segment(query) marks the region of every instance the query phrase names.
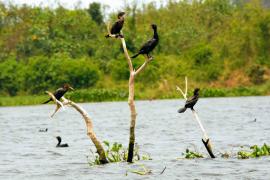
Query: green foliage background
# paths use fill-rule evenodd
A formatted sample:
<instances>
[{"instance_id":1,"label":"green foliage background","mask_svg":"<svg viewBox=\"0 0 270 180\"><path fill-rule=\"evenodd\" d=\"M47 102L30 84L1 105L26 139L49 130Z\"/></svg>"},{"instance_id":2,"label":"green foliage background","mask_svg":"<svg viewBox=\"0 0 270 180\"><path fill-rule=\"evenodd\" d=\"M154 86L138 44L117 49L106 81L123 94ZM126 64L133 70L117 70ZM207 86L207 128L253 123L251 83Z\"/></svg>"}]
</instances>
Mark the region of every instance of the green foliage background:
<instances>
[{"instance_id":1,"label":"green foliage background","mask_svg":"<svg viewBox=\"0 0 270 180\"><path fill-rule=\"evenodd\" d=\"M130 54L135 53L143 43L153 35L149 24L156 23L158 26L158 31L160 35L160 45L153 51L154 59L145 70L136 80L136 97L149 99L177 97L175 92L175 85L183 85L184 76L188 76L191 87L199 86L203 91L203 96L252 95L269 94L270 64L270 10L258 0L253 0L248 2L227 0L183 1L177 2L171 0L159 8L153 3L145 5L139 10L135 4L127 5L124 10L127 14L125 25L123 30ZM0 4L0 97L8 96L41 94L46 90L53 90L67 82L77 89L89 89L102 90L111 96L115 92L127 93L127 81L129 76L128 67L122 51L120 41L115 39L105 39L106 28L100 4L94 3L89 5L89 9L66 9L61 6L55 9L36 7L8 5ZM136 69L144 62L144 58L140 56L133 61ZM92 99L70 94L81 101ZM113 13L109 15L111 22L115 21L117 15ZM115 99L127 97L118 94ZM86 90L82 90L84 96Z\"/></svg>"}]
</instances>

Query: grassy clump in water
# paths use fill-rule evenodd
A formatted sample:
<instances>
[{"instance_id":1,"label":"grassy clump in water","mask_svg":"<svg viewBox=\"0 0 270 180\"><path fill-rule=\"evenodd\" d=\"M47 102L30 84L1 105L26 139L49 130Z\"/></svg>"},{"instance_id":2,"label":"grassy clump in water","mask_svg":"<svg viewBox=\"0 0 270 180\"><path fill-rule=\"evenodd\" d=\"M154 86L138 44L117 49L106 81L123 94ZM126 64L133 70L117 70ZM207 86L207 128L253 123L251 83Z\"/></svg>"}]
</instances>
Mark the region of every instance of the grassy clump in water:
<instances>
[{"instance_id":1,"label":"grassy clump in water","mask_svg":"<svg viewBox=\"0 0 270 180\"><path fill-rule=\"evenodd\" d=\"M270 145L264 144L263 146L259 147L258 145L254 145L250 147L250 150L243 150L239 151L236 153L232 153L224 152L226 153L221 153L221 157L227 159L233 157L233 158L237 157L239 159L243 159L256 158L264 156L270 156ZM182 153L185 159L191 159L200 158L204 158L204 156L198 152L191 151L188 149L187 148L185 153Z\"/></svg>"},{"instance_id":2,"label":"grassy clump in water","mask_svg":"<svg viewBox=\"0 0 270 180\"><path fill-rule=\"evenodd\" d=\"M264 146L259 147L258 145L254 145L250 147L251 151L245 151L243 150L238 152L237 154L239 159L258 158L257 157L265 156L269 156L270 154L270 146L266 144L262 145Z\"/></svg>"},{"instance_id":3,"label":"grassy clump in water","mask_svg":"<svg viewBox=\"0 0 270 180\"><path fill-rule=\"evenodd\" d=\"M185 157L184 158L188 159L203 158L203 155L198 152L192 151L191 151L188 149L185 150L187 151L181 154Z\"/></svg>"},{"instance_id":4,"label":"grassy clump in water","mask_svg":"<svg viewBox=\"0 0 270 180\"><path fill-rule=\"evenodd\" d=\"M105 153L107 158L110 163L118 162L122 162L127 161L128 153L128 149L124 148L122 144L115 142L111 145L108 141L104 141L103 143L105 146ZM139 149L138 145L135 145L134 150L134 154L133 159L134 161L145 160L151 160L151 158L149 154L143 154L142 157L139 155ZM98 154L91 151L92 155L94 158L89 160L89 164L92 166L93 165L100 165L99 155Z\"/></svg>"}]
</instances>

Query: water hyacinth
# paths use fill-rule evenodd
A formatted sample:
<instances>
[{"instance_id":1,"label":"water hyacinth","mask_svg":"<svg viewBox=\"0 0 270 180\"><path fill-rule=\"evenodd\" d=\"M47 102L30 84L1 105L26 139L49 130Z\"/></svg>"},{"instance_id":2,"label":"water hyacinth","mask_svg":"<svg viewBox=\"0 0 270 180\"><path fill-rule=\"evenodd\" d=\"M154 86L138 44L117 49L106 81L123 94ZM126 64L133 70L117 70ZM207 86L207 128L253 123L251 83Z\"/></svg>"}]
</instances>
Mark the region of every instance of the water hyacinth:
<instances>
[{"instance_id":1,"label":"water hyacinth","mask_svg":"<svg viewBox=\"0 0 270 180\"><path fill-rule=\"evenodd\" d=\"M105 153L107 158L110 163L121 162L127 161L128 151L128 149L124 148L122 144L120 143L114 142L113 144L109 144L111 143L107 141L103 141L103 143L105 146ZM145 153L141 156L139 154L139 146L137 145L135 145L134 152L134 161L145 160L152 160L149 154ZM99 165L102 163L100 163L98 154L91 151L93 159L89 159L89 163L91 166L95 165Z\"/></svg>"},{"instance_id":2,"label":"water hyacinth","mask_svg":"<svg viewBox=\"0 0 270 180\"><path fill-rule=\"evenodd\" d=\"M259 145L254 145L249 148L253 151L239 151L237 154L239 159L240 159L257 158L263 156L269 156L270 154L270 146L266 144L265 144L261 147L257 146Z\"/></svg>"}]
</instances>

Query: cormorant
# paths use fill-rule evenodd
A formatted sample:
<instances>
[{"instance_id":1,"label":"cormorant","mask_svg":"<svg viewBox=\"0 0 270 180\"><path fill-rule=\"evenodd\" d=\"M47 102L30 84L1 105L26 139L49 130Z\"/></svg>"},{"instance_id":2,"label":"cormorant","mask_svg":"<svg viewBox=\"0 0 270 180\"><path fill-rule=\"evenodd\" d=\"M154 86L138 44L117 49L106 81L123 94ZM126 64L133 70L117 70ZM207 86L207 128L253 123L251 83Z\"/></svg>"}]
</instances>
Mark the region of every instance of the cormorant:
<instances>
[{"instance_id":1,"label":"cormorant","mask_svg":"<svg viewBox=\"0 0 270 180\"><path fill-rule=\"evenodd\" d=\"M123 38L123 35L121 35L121 30L124 24L125 12L119 12L117 18L118 16L118 19L113 25L110 30L110 33L113 35L117 35L114 37L119 38L117 37ZM110 37L109 33L108 35L104 36L107 38Z\"/></svg>"},{"instance_id":2,"label":"cormorant","mask_svg":"<svg viewBox=\"0 0 270 180\"><path fill-rule=\"evenodd\" d=\"M58 89L54 92L54 95L57 100L61 100L59 99L69 90L75 90L68 84L64 84L63 87L62 87ZM44 104L48 103L48 102L52 101L52 98L50 98L50 99L43 103Z\"/></svg>"},{"instance_id":3,"label":"cormorant","mask_svg":"<svg viewBox=\"0 0 270 180\"><path fill-rule=\"evenodd\" d=\"M139 55L142 54L146 54L148 58L153 58L148 54L156 47L157 43L158 45L159 39L157 31L157 25L153 24L151 26L154 32L153 38L147 41L141 48L138 53L131 57L131 58L135 58Z\"/></svg>"},{"instance_id":4,"label":"cormorant","mask_svg":"<svg viewBox=\"0 0 270 180\"><path fill-rule=\"evenodd\" d=\"M68 144L61 144L61 137L59 136L56 137L58 141L58 145L57 143L56 147L69 147Z\"/></svg>"},{"instance_id":5,"label":"cormorant","mask_svg":"<svg viewBox=\"0 0 270 180\"><path fill-rule=\"evenodd\" d=\"M199 90L200 90L199 88L195 88L194 91L194 95L186 101L185 105L186 106L178 110L178 113L182 113L186 111L187 108L191 108L192 111L193 109L193 107L197 102L199 98Z\"/></svg>"}]
</instances>

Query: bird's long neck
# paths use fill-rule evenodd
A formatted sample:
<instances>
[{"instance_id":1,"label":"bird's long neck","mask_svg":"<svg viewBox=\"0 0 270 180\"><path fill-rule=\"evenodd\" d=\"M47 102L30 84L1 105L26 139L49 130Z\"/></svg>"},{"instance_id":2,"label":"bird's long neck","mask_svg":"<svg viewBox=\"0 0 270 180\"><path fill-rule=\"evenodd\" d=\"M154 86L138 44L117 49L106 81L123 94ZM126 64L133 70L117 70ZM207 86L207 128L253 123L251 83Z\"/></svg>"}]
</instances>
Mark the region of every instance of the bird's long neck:
<instances>
[{"instance_id":1,"label":"bird's long neck","mask_svg":"<svg viewBox=\"0 0 270 180\"><path fill-rule=\"evenodd\" d=\"M119 17L118 22L123 23L124 23L124 18L120 18Z\"/></svg>"},{"instance_id":2,"label":"bird's long neck","mask_svg":"<svg viewBox=\"0 0 270 180\"><path fill-rule=\"evenodd\" d=\"M58 144L56 145L60 145L61 143L61 138L59 137L56 139L58 140Z\"/></svg>"},{"instance_id":3,"label":"bird's long neck","mask_svg":"<svg viewBox=\"0 0 270 180\"><path fill-rule=\"evenodd\" d=\"M63 88L63 92L65 93L70 89L67 88Z\"/></svg>"},{"instance_id":4,"label":"bird's long neck","mask_svg":"<svg viewBox=\"0 0 270 180\"><path fill-rule=\"evenodd\" d=\"M160 38L158 36L157 29L154 29L154 33L153 38L154 38L158 40Z\"/></svg>"}]
</instances>

